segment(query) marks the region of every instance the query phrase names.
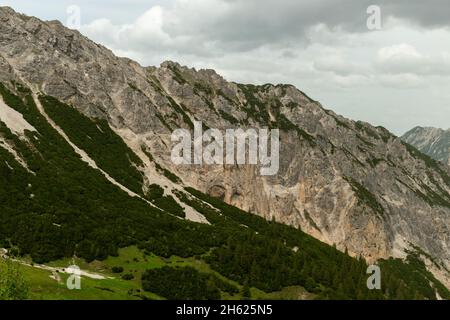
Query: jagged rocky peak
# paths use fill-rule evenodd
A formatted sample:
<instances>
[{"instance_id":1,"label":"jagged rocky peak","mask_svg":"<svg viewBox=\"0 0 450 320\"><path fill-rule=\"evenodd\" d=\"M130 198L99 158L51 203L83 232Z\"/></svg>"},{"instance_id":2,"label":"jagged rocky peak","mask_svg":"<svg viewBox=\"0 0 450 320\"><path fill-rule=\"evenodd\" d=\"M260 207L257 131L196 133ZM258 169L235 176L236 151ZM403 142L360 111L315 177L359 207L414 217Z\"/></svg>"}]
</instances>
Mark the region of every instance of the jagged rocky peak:
<instances>
[{"instance_id":1,"label":"jagged rocky peak","mask_svg":"<svg viewBox=\"0 0 450 320\"><path fill-rule=\"evenodd\" d=\"M220 90L224 90L228 95L235 96L237 93L237 87L232 83L227 82L221 75L217 74L215 70L209 69L201 69L197 71L195 68L190 68L186 66L183 66L176 62L170 61L164 61L160 66L160 68L153 68L152 71L156 73L156 76L165 79L169 79L175 82L174 85L167 89L180 89L184 88L189 96L190 91L186 88L191 88L203 94L213 94Z\"/></svg>"},{"instance_id":2,"label":"jagged rocky peak","mask_svg":"<svg viewBox=\"0 0 450 320\"><path fill-rule=\"evenodd\" d=\"M404 141L412 145L424 153L436 160L440 161L446 164L450 165L450 129L445 130L440 128L428 127L423 127L417 126L404 134L402 138Z\"/></svg>"},{"instance_id":3,"label":"jagged rocky peak","mask_svg":"<svg viewBox=\"0 0 450 320\"><path fill-rule=\"evenodd\" d=\"M10 17L9 16L17 15L18 16L27 17L27 16L16 12L15 10L8 6L0 6L0 17L2 20L3 21L8 21L6 20Z\"/></svg>"},{"instance_id":4,"label":"jagged rocky peak","mask_svg":"<svg viewBox=\"0 0 450 320\"><path fill-rule=\"evenodd\" d=\"M155 161L180 177L184 184L221 198L228 203L258 215L300 228L321 240L357 256L362 255L370 260L392 256L404 257L413 244L450 269L450 167L435 162L383 128L339 116L291 85L245 85L228 81L211 70L195 70L170 61L163 62L160 67L143 67L129 59L116 57L111 51L91 41L77 32L59 25L26 18L7 8L0 8L0 81L12 88L11 81L19 82L37 92L45 93L71 105L89 117L106 119L112 129L118 133L133 151L140 155L142 146L151 153ZM280 128L280 166L275 176L260 176L258 166L177 166L170 161L172 143L169 134L179 127L192 129L193 120L200 120L210 128L253 127ZM449 284L448 278L441 274L443 282Z\"/></svg>"},{"instance_id":5,"label":"jagged rocky peak","mask_svg":"<svg viewBox=\"0 0 450 320\"><path fill-rule=\"evenodd\" d=\"M161 68L168 69L174 71L178 71L190 73L192 75L203 75L205 79L214 79L212 78L224 80L223 77L216 73L216 71L212 69L201 69L197 71L195 68L190 68L187 66L182 66L180 63L168 60L163 62L160 65Z\"/></svg>"}]
</instances>

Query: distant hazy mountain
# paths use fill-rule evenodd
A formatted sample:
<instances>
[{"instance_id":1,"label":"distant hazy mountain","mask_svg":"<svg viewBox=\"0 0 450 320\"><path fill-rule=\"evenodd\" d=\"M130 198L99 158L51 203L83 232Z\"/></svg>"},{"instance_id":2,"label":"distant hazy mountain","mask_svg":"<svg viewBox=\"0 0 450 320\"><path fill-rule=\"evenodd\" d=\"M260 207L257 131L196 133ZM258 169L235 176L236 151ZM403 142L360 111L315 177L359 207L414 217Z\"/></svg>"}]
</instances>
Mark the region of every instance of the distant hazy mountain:
<instances>
[{"instance_id":1,"label":"distant hazy mountain","mask_svg":"<svg viewBox=\"0 0 450 320\"><path fill-rule=\"evenodd\" d=\"M418 126L405 133L402 137L404 141L412 145L424 153L437 160L441 161L450 165L450 129L444 130L439 128L427 127L420 127Z\"/></svg>"}]
</instances>

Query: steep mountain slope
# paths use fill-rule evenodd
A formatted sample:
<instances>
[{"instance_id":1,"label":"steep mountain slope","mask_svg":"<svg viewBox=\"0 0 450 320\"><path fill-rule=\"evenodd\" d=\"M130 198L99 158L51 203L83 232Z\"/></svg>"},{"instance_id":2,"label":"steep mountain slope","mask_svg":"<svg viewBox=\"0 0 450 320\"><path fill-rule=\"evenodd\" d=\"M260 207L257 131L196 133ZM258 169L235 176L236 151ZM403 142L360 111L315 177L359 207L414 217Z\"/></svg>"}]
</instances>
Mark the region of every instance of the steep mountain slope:
<instances>
[{"instance_id":1,"label":"steep mountain slope","mask_svg":"<svg viewBox=\"0 0 450 320\"><path fill-rule=\"evenodd\" d=\"M43 22L2 7L0 11L0 80L3 84L5 100L11 90L28 103L12 102L28 121L42 135L37 120L46 121L41 130L48 131L48 150L35 147L40 154L55 153L58 162L67 153L68 163L60 163L64 185L56 178L49 162L29 153L31 136L26 143L5 129L7 148L0 149L6 160L3 173L13 181L8 165L24 175L45 167L47 174L36 178L52 177L55 191L48 194L49 199L60 201L64 211L42 216L42 208L37 208L35 219L47 228L69 222L77 227L62 231L56 236L67 240L55 243L35 232L30 236L27 231L30 226L21 215L30 205L28 200L15 209L12 203L4 216L17 217L2 231L28 252L34 253L36 259L48 260L74 251L81 256L92 259L115 253L118 247L135 243L159 254L189 255L202 253L207 248L222 245L230 235L210 228L222 223L199 198L206 193L222 199L228 203L266 218L297 227L323 241L355 256L362 255L370 261L391 256L404 258L412 252L423 252L429 269L449 287L448 270L450 266L450 169L429 158L391 134L386 129L348 120L326 109L291 85L245 85L228 82L211 70L196 71L172 62L165 62L159 67L144 68L129 59L115 57L110 51L56 22ZM190 129L195 118L211 128L258 127L281 128L280 170L276 176L259 177L259 166L176 166L170 160L171 132L178 127ZM248 248L233 242L216 253L216 268L236 277L253 269L250 262L240 271L224 265L231 253L252 251L254 246L289 252L275 247L294 234L306 236L294 229L276 224L282 231L282 239L265 238L263 242L243 234L238 240L250 244ZM101 204L85 194L92 184L98 194L111 193L111 198L102 198ZM256 219L238 210L236 223L249 224L239 219ZM184 186L190 186L200 191L192 201ZM21 194L27 187L24 181L15 191L21 200L28 197ZM75 202L79 208L87 200L87 211L70 209L69 203ZM114 222L102 233L97 227L109 219ZM268 280L261 275L252 283L260 285ZM291 264L273 265L280 270L292 268ZM204 224L187 222L173 216L182 216ZM31 238L41 250L28 248ZM10 234L15 226L21 226L20 232ZM54 130L59 128L65 134L56 136ZM80 244L80 233L88 239ZM293 276L285 280L283 284L291 284ZM102 215L96 215L97 205L101 208ZM169 242L168 232L176 232ZM79 158L73 168L66 167ZM51 145L54 138L61 146ZM70 143L80 150L74 153ZM49 127L48 118L56 123ZM266 225L259 219L255 225ZM83 176L74 176L79 169ZM298 239L289 243L295 247ZM279 288L274 284L266 289ZM44 179L42 185L50 184Z\"/></svg>"},{"instance_id":2,"label":"steep mountain slope","mask_svg":"<svg viewBox=\"0 0 450 320\"><path fill-rule=\"evenodd\" d=\"M366 262L361 259L354 259L294 228L247 213L189 187L168 188L168 183L150 185L147 189L134 193L130 189L139 179L136 174L141 164L119 137L103 121L91 120L72 108L51 97L34 95L22 85L9 83L11 90L0 84L2 107L22 117L23 130L14 133L8 123L0 121L0 136L3 142L0 152L0 200L0 247L7 249L8 255L29 256L36 263L44 263L66 257L82 258L89 262L118 256L119 248L137 245L145 259L162 261L161 270L155 270L154 266L142 276L142 289L169 298L179 297L222 298L238 292L238 287L251 286L263 292L281 292L288 287L301 285L312 297L365 299L384 298L450 298L450 292L420 264L419 252L411 252L410 259L420 267L414 268L399 260L380 261L383 271L383 291L369 291L366 286ZM174 269L165 261L174 255L179 259L194 258L194 266L203 266L201 273L196 269ZM209 223L195 223L183 218L184 212L174 199L206 219ZM100 150L106 145L113 156L102 158L94 150ZM84 150L76 145L87 132L90 138ZM169 280L182 284L184 289L173 294ZM188 280L176 279L181 270L190 274ZM71 121L77 124L78 132L72 131ZM407 271L397 275L399 268L403 268ZM56 287L64 295L69 291ZM154 286L163 281L167 286ZM164 170L159 181L164 180ZM205 264L210 271L205 273ZM126 292L120 293L127 298Z\"/></svg>"},{"instance_id":3,"label":"steep mountain slope","mask_svg":"<svg viewBox=\"0 0 450 320\"><path fill-rule=\"evenodd\" d=\"M402 137L401 136L402 140L412 145L422 152L426 154L434 159L442 162L446 164L450 165L450 129L444 130L439 128L425 127L416 127L405 133Z\"/></svg>"}]
</instances>

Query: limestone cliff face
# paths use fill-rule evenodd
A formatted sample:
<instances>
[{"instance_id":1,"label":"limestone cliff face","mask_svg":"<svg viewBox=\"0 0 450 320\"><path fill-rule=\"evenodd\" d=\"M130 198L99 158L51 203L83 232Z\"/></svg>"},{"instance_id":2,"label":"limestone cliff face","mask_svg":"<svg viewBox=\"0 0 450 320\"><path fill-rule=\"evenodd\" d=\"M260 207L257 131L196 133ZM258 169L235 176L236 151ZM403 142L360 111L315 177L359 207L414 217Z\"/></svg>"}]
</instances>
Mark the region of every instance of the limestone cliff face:
<instances>
[{"instance_id":1,"label":"limestone cliff face","mask_svg":"<svg viewBox=\"0 0 450 320\"><path fill-rule=\"evenodd\" d=\"M434 159L438 160L450 166L450 129L444 130L439 128L427 127L415 127L409 131L404 134L401 138L406 142L414 146L422 152L428 155Z\"/></svg>"},{"instance_id":2,"label":"limestone cliff face","mask_svg":"<svg viewBox=\"0 0 450 320\"><path fill-rule=\"evenodd\" d=\"M450 269L450 169L429 159L382 127L374 127L367 123L350 121L324 108L292 85L244 85L228 82L212 70L194 70L172 62L165 62L159 67L143 67L131 60L114 56L112 52L56 22L43 22L35 18L20 15L3 6L0 10L0 81L7 83L12 80L58 98L72 105L88 116L107 119L110 124L137 153L142 147L152 154L156 161L180 176L185 184L223 199L227 202L259 215L298 227L326 242L355 255L361 254L370 260L391 256L402 257L411 244L417 245ZM276 176L260 176L258 166L176 166L170 160L171 147L170 134L176 128L191 128L193 120L200 120L209 128L236 128L267 127L280 129L280 168Z\"/></svg>"}]
</instances>

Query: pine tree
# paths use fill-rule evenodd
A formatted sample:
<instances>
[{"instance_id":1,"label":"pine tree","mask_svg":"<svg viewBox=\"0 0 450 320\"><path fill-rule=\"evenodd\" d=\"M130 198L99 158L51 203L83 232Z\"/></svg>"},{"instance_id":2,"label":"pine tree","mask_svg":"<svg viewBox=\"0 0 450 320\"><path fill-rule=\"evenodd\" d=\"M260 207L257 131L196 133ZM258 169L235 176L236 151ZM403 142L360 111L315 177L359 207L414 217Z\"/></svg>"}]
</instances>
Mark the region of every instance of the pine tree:
<instances>
[{"instance_id":1,"label":"pine tree","mask_svg":"<svg viewBox=\"0 0 450 320\"><path fill-rule=\"evenodd\" d=\"M242 295L243 299L250 299L251 297L250 287L249 286L248 281L247 279L244 283L242 290Z\"/></svg>"},{"instance_id":2,"label":"pine tree","mask_svg":"<svg viewBox=\"0 0 450 320\"><path fill-rule=\"evenodd\" d=\"M0 258L0 300L24 300L28 298L28 285L24 279L18 264L8 259L9 260L2 261Z\"/></svg>"},{"instance_id":3,"label":"pine tree","mask_svg":"<svg viewBox=\"0 0 450 320\"><path fill-rule=\"evenodd\" d=\"M315 288L316 284L313 278L309 277L308 277L305 284L305 289L310 292L312 292Z\"/></svg>"}]
</instances>

